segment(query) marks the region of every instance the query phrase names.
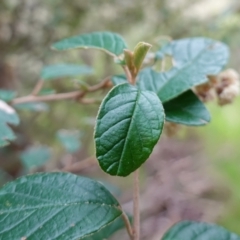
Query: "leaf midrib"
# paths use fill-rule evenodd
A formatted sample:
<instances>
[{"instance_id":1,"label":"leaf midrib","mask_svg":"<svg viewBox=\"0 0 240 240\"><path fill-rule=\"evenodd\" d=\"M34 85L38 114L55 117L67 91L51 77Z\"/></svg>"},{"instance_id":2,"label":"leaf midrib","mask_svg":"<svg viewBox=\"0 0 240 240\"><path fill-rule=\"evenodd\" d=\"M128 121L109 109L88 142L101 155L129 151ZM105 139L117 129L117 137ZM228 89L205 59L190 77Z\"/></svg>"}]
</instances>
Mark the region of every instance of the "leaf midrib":
<instances>
[{"instance_id":1,"label":"leaf midrib","mask_svg":"<svg viewBox=\"0 0 240 240\"><path fill-rule=\"evenodd\" d=\"M135 103L133 109L133 113L131 117L131 120L128 127L126 138L124 142L124 146L122 151L121 154L118 168L117 175L118 175L121 168L122 160L123 155L125 154L125 150L127 143L128 137L132 122L134 118L136 108L138 100L139 100L140 92L139 88L138 90L137 88L137 94Z\"/></svg>"}]
</instances>

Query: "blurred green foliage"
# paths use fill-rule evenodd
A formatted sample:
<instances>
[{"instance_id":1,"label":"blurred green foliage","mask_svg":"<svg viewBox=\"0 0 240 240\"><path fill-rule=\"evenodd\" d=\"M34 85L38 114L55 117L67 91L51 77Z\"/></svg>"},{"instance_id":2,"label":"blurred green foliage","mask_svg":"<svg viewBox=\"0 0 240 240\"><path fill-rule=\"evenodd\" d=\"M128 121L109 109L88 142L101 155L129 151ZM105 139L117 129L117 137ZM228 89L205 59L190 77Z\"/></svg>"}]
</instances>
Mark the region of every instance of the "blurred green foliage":
<instances>
[{"instance_id":1,"label":"blurred green foliage","mask_svg":"<svg viewBox=\"0 0 240 240\"><path fill-rule=\"evenodd\" d=\"M56 64L64 62L91 65L94 69L94 75L78 77L74 80L64 79L57 81L47 82L45 87L60 92L66 92L79 88L79 82L85 82L93 84L111 74L122 73L120 67L111 63L110 58L101 52L85 51L56 52L50 51L50 44L62 38L87 32L108 30L117 32L123 35L128 42L131 49L140 41L145 41L156 45L163 45L170 37L174 39L185 37L204 36L223 41L230 46L231 52L230 66L240 72L240 5L238 0L227 1L226 6L221 10L201 17L195 7L205 1L201 0L192 1L188 0L178 1L156 0L144 1L134 0L92 1L74 0L70 1L52 0L33 1L29 0L0 0L0 89L11 89L17 92L19 96L29 94L40 76L40 72L43 66L49 64ZM221 108L214 103L209 104L209 108L212 115L212 122L206 127L195 130L203 142L211 172L231 190L231 196L225 214L220 221L228 229L239 233L238 220L240 216L240 208L238 203L240 199L240 150L239 146L240 132L239 114L240 98L231 105ZM18 110L22 124L18 130L18 139L15 146L2 150L0 163L11 153L13 157L8 157L8 166L12 162L14 167L22 167L16 164L16 152L19 156L24 149L36 142L50 146L53 150L55 164L59 163L58 159L63 152L55 136L59 129L83 129L82 142L85 146L83 155L92 154L93 150L92 139L94 120L98 109L97 105L87 107L71 101L48 103L48 111L40 112L33 112ZM204 7L214 9L216 4L212 7L206 0ZM6 70L10 65L12 73L6 77ZM15 177L20 174L8 167ZM104 96L101 92L98 97ZM4 175L9 175L0 173L0 177Z\"/></svg>"}]
</instances>

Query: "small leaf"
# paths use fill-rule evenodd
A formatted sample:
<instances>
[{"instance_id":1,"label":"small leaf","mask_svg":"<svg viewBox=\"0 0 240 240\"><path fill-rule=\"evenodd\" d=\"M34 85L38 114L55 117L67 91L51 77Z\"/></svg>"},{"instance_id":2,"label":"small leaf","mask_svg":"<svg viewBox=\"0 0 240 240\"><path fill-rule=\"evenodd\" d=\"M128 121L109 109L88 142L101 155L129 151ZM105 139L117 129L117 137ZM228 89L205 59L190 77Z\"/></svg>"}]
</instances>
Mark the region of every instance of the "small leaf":
<instances>
[{"instance_id":1,"label":"small leaf","mask_svg":"<svg viewBox=\"0 0 240 240\"><path fill-rule=\"evenodd\" d=\"M135 78L136 74L137 74L137 70L134 63L134 59L133 52L129 51L131 50L125 49L124 50L124 59L125 63L129 70L133 78Z\"/></svg>"},{"instance_id":2,"label":"small leaf","mask_svg":"<svg viewBox=\"0 0 240 240\"><path fill-rule=\"evenodd\" d=\"M102 169L106 172L112 175L127 176L138 168L147 160L159 138L162 131L164 120L164 113L162 105L158 97L154 92L146 91L142 91L135 87L127 83L118 85L111 90L105 98L102 103L98 114L95 135L96 155Z\"/></svg>"},{"instance_id":3,"label":"small leaf","mask_svg":"<svg viewBox=\"0 0 240 240\"><path fill-rule=\"evenodd\" d=\"M91 67L84 65L63 64L55 64L57 65L52 65L44 67L41 72L41 79L46 80L50 80L60 78L69 77L73 77L83 75L88 75L93 73L93 71Z\"/></svg>"},{"instance_id":4,"label":"small leaf","mask_svg":"<svg viewBox=\"0 0 240 240\"><path fill-rule=\"evenodd\" d=\"M8 125L8 124L17 125L19 124L19 119L14 109L4 102L5 101L0 100L0 147L7 145L8 145L8 143L16 138L13 132L9 126Z\"/></svg>"},{"instance_id":5,"label":"small leaf","mask_svg":"<svg viewBox=\"0 0 240 240\"><path fill-rule=\"evenodd\" d=\"M173 99L163 104L166 116L167 121L186 125L195 126L204 125L210 122L210 115L208 111L205 106L191 90L188 91Z\"/></svg>"},{"instance_id":6,"label":"small leaf","mask_svg":"<svg viewBox=\"0 0 240 240\"><path fill-rule=\"evenodd\" d=\"M21 153L20 158L23 163L28 170L30 170L43 165L51 158L51 149L45 146L32 146L30 147Z\"/></svg>"},{"instance_id":7,"label":"small leaf","mask_svg":"<svg viewBox=\"0 0 240 240\"><path fill-rule=\"evenodd\" d=\"M67 173L43 173L25 176L9 183L0 190L0 211L2 220L0 226L0 239L29 239L33 240L46 239L50 240L57 239L81 239L95 232L111 223L122 214L121 208L113 196L98 182L82 177Z\"/></svg>"},{"instance_id":8,"label":"small leaf","mask_svg":"<svg viewBox=\"0 0 240 240\"><path fill-rule=\"evenodd\" d=\"M210 39L201 37L193 37L195 38L190 38L173 41L165 46L160 52L165 55L170 55L174 58L175 66L178 67L186 66L188 64L197 65L205 75L215 75L220 72L227 62L229 58L229 51L228 47L224 43Z\"/></svg>"},{"instance_id":9,"label":"small leaf","mask_svg":"<svg viewBox=\"0 0 240 240\"><path fill-rule=\"evenodd\" d=\"M29 111L38 112L44 112L49 110L49 108L48 104L47 104L43 102L31 102L27 103L21 103L14 105L16 109Z\"/></svg>"},{"instance_id":10,"label":"small leaf","mask_svg":"<svg viewBox=\"0 0 240 240\"><path fill-rule=\"evenodd\" d=\"M111 82L112 80L113 85L119 85L117 84L127 83L128 82L125 75L115 75L111 77Z\"/></svg>"},{"instance_id":11,"label":"small leaf","mask_svg":"<svg viewBox=\"0 0 240 240\"><path fill-rule=\"evenodd\" d=\"M240 236L239 236L234 233L232 233L222 227L219 226L214 224L210 224L202 222L183 221L178 223L168 230L163 237L162 240L240 240Z\"/></svg>"},{"instance_id":12,"label":"small leaf","mask_svg":"<svg viewBox=\"0 0 240 240\"><path fill-rule=\"evenodd\" d=\"M148 43L144 42L139 42L134 49L133 55L134 59L133 58L134 64L134 65L136 68L136 73L137 71L138 73L141 68L143 62L148 52L152 45Z\"/></svg>"},{"instance_id":13,"label":"small leaf","mask_svg":"<svg viewBox=\"0 0 240 240\"><path fill-rule=\"evenodd\" d=\"M109 32L91 32L93 33L84 34L68 38L60 41L54 44L53 45L52 47L57 50L65 50L77 48L83 48L87 49L88 48L99 49L104 51L113 56L117 56L121 54L122 54L124 49L127 48L126 44L123 38L119 35L115 33Z\"/></svg>"},{"instance_id":14,"label":"small leaf","mask_svg":"<svg viewBox=\"0 0 240 240\"><path fill-rule=\"evenodd\" d=\"M14 91L10 90L0 89L0 99L4 101L8 102L12 100L16 97L17 93Z\"/></svg>"},{"instance_id":15,"label":"small leaf","mask_svg":"<svg viewBox=\"0 0 240 240\"><path fill-rule=\"evenodd\" d=\"M57 136L59 140L68 152L73 153L79 150L81 146L80 137L81 136L79 131L75 130L69 131L71 130L67 130L63 129L57 132Z\"/></svg>"}]
</instances>

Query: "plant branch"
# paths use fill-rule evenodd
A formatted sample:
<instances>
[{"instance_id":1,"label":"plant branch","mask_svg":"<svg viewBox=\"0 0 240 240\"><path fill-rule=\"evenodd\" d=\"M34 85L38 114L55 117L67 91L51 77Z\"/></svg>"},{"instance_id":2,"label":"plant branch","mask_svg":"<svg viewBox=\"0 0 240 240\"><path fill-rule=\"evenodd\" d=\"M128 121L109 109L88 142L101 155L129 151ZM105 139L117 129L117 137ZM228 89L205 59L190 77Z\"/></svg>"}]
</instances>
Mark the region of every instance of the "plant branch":
<instances>
[{"instance_id":1,"label":"plant branch","mask_svg":"<svg viewBox=\"0 0 240 240\"><path fill-rule=\"evenodd\" d=\"M61 169L61 171L71 172L75 172L76 173L81 171L81 170L91 166L95 165L97 162L95 157L91 156L92 157L89 157L85 159L74 163L70 165L66 166Z\"/></svg>"},{"instance_id":2,"label":"plant branch","mask_svg":"<svg viewBox=\"0 0 240 240\"><path fill-rule=\"evenodd\" d=\"M101 82L86 89L81 91L75 91L66 93L50 94L51 95L38 96L30 95L14 99L12 102L13 106L14 104L18 104L32 102L40 102L53 101L71 99L78 99L80 102L88 104L89 103L96 103L96 100L94 99L89 100L91 99L79 100L88 92L94 92L100 89L108 88L110 84L109 85L110 80L108 77ZM36 86L35 90L40 88Z\"/></svg>"},{"instance_id":3,"label":"plant branch","mask_svg":"<svg viewBox=\"0 0 240 240\"><path fill-rule=\"evenodd\" d=\"M128 67L129 66L123 65L125 66L122 66L125 73L127 79L129 83L134 84L135 84L134 79L133 80L132 75Z\"/></svg>"},{"instance_id":4,"label":"plant branch","mask_svg":"<svg viewBox=\"0 0 240 240\"><path fill-rule=\"evenodd\" d=\"M139 199L139 170L137 170L133 173L134 175L134 185L133 202L133 218L134 216L133 223L133 240L140 240L140 216Z\"/></svg>"},{"instance_id":5,"label":"plant branch","mask_svg":"<svg viewBox=\"0 0 240 240\"><path fill-rule=\"evenodd\" d=\"M43 80L39 80L35 86L31 94L32 95L37 96L35 95L39 95L38 94L41 90L44 84L44 81Z\"/></svg>"},{"instance_id":6,"label":"plant branch","mask_svg":"<svg viewBox=\"0 0 240 240\"><path fill-rule=\"evenodd\" d=\"M125 226L127 230L129 236L131 240L135 240L133 239L134 235L133 237L133 232L131 224L128 217L124 211L122 213L122 217L125 224Z\"/></svg>"}]
</instances>

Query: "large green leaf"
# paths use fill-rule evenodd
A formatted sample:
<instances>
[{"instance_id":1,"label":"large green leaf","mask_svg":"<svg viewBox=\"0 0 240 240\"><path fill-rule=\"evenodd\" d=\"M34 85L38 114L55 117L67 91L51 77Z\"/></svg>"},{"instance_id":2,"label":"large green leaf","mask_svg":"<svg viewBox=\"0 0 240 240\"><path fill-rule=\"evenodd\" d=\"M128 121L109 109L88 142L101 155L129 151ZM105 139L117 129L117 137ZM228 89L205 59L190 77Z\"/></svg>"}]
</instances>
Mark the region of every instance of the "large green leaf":
<instances>
[{"instance_id":1,"label":"large green leaf","mask_svg":"<svg viewBox=\"0 0 240 240\"><path fill-rule=\"evenodd\" d=\"M66 77L73 77L83 75L88 75L93 73L92 68L88 66L84 65L65 64L55 64L57 65L52 65L44 67L41 72L41 79L45 80L49 80Z\"/></svg>"},{"instance_id":2,"label":"large green leaf","mask_svg":"<svg viewBox=\"0 0 240 240\"><path fill-rule=\"evenodd\" d=\"M24 165L28 170L30 170L43 165L51 158L51 149L45 146L32 146L28 148L21 153L20 158Z\"/></svg>"},{"instance_id":3,"label":"large green leaf","mask_svg":"<svg viewBox=\"0 0 240 240\"><path fill-rule=\"evenodd\" d=\"M5 101L0 100L0 147L7 145L8 143L16 138L13 132L9 126L7 125L10 124L15 125L19 124L19 119L14 109L4 102Z\"/></svg>"},{"instance_id":4,"label":"large green leaf","mask_svg":"<svg viewBox=\"0 0 240 240\"><path fill-rule=\"evenodd\" d=\"M188 91L173 99L163 104L166 116L166 121L187 125L198 126L207 124L210 120L210 115L208 111L205 106L191 90L188 90Z\"/></svg>"},{"instance_id":5,"label":"large green leaf","mask_svg":"<svg viewBox=\"0 0 240 240\"><path fill-rule=\"evenodd\" d=\"M84 34L68 38L55 43L52 47L57 50L65 50L77 48L93 48L102 50L110 54L110 55L117 56L123 53L123 50L128 47L127 46L123 38L119 35L115 33L109 32L91 32L93 33Z\"/></svg>"},{"instance_id":6,"label":"large green leaf","mask_svg":"<svg viewBox=\"0 0 240 240\"><path fill-rule=\"evenodd\" d=\"M161 134L164 121L164 113L162 105L157 95L153 92L147 91L143 91L127 83L124 83L116 86L110 91L103 101L101 105L97 119L95 134L96 155L102 169L106 172L112 175L127 176L141 166L147 159L151 153Z\"/></svg>"},{"instance_id":7,"label":"large green leaf","mask_svg":"<svg viewBox=\"0 0 240 240\"><path fill-rule=\"evenodd\" d=\"M159 97L164 102L176 97L187 90L195 86L203 83L207 81L207 75L215 75L220 72L222 68L226 65L229 56L229 52L228 48L225 44L210 39L202 38L193 38L189 39L174 41L166 46L160 53L173 56L173 68L167 72L161 73L156 73L149 69L142 72L142 75L151 75L153 79L148 82L143 83L147 89L152 88L154 83ZM145 76L142 77L145 79ZM140 78L141 81L141 75Z\"/></svg>"},{"instance_id":8,"label":"large green leaf","mask_svg":"<svg viewBox=\"0 0 240 240\"><path fill-rule=\"evenodd\" d=\"M0 239L5 239L18 240L23 239L36 240L43 239L52 240L81 239L95 232L111 223L122 214L121 208L113 196L99 183L95 181L68 173L63 173L43 173L31 175L23 177L4 186L0 191Z\"/></svg>"},{"instance_id":9,"label":"large green leaf","mask_svg":"<svg viewBox=\"0 0 240 240\"><path fill-rule=\"evenodd\" d=\"M184 221L175 225L167 231L167 233L163 236L162 240L240 240L240 236L230 232L222 227L219 226L214 224L211 224L200 222Z\"/></svg>"},{"instance_id":10,"label":"large green leaf","mask_svg":"<svg viewBox=\"0 0 240 240\"><path fill-rule=\"evenodd\" d=\"M202 71L207 75L214 75L218 73L226 64L228 60L229 56L229 51L228 47L224 43L214 40L207 38L199 37L190 38L177 40L176 40L164 46L160 51L163 55L170 55L173 57L175 66L184 66L188 64L195 64L202 68Z\"/></svg>"},{"instance_id":11,"label":"large green leaf","mask_svg":"<svg viewBox=\"0 0 240 240\"><path fill-rule=\"evenodd\" d=\"M125 226L122 218L120 217L117 218L117 219L112 222L112 223L101 229L97 232L92 235L89 236L82 239L83 240L102 240L106 239L106 240L112 235L116 232L121 229Z\"/></svg>"},{"instance_id":12,"label":"large green leaf","mask_svg":"<svg viewBox=\"0 0 240 240\"><path fill-rule=\"evenodd\" d=\"M141 71L138 78L138 84L140 88L156 92L162 102L168 101L178 96L189 89L195 86L207 81L207 76L202 72L200 67L196 65L187 65L186 67L180 68L173 68L167 72L157 72L150 68L146 68Z\"/></svg>"}]
</instances>

